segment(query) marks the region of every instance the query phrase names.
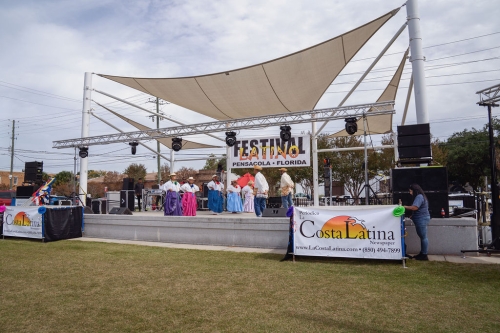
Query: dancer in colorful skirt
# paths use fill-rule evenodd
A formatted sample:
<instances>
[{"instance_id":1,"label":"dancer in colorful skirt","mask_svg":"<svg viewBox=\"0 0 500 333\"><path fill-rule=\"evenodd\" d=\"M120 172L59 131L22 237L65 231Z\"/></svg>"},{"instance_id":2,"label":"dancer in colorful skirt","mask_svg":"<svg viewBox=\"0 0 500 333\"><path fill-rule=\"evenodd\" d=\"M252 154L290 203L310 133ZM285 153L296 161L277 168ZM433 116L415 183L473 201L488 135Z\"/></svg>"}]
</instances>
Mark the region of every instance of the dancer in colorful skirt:
<instances>
[{"instance_id":1,"label":"dancer in colorful skirt","mask_svg":"<svg viewBox=\"0 0 500 333\"><path fill-rule=\"evenodd\" d=\"M182 207L179 193L180 189L180 184L176 180L176 173L170 174L170 179L164 186L165 192L166 190L166 195L164 207L164 216L182 216Z\"/></svg>"},{"instance_id":2,"label":"dancer in colorful skirt","mask_svg":"<svg viewBox=\"0 0 500 333\"><path fill-rule=\"evenodd\" d=\"M211 212L215 215L222 213L223 209L223 199L224 201L222 190L223 192L224 184L218 180L218 175L212 175L212 181L207 184L208 190L209 188L208 195L208 207Z\"/></svg>"},{"instance_id":3,"label":"dancer in colorful skirt","mask_svg":"<svg viewBox=\"0 0 500 333\"><path fill-rule=\"evenodd\" d=\"M242 195L244 199L243 210L244 212L249 213L253 213L254 211L254 202L253 185L253 181L249 181L247 185L242 189Z\"/></svg>"},{"instance_id":4,"label":"dancer in colorful skirt","mask_svg":"<svg viewBox=\"0 0 500 333\"><path fill-rule=\"evenodd\" d=\"M230 183L232 184L227 187L227 211L230 212L235 213L239 213L243 211L243 208L241 196L241 188L238 184L236 180L234 180Z\"/></svg>"},{"instance_id":5,"label":"dancer in colorful skirt","mask_svg":"<svg viewBox=\"0 0 500 333\"><path fill-rule=\"evenodd\" d=\"M197 204L196 194L199 190L198 186L194 184L194 178L189 176L188 182L182 185L180 189L184 192L182 199L182 204L183 216L196 216Z\"/></svg>"}]
</instances>

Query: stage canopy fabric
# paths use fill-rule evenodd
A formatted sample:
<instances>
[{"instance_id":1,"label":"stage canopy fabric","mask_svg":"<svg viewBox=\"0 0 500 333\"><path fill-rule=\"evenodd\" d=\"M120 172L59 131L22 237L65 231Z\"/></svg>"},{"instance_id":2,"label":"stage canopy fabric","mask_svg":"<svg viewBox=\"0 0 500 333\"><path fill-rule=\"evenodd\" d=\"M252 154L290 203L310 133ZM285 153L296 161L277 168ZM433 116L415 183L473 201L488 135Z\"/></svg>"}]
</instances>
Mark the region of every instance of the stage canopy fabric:
<instances>
[{"instance_id":1,"label":"stage canopy fabric","mask_svg":"<svg viewBox=\"0 0 500 333\"><path fill-rule=\"evenodd\" d=\"M96 102L96 104L118 117L140 130L145 131L150 130L151 128L136 122L115 112L104 106ZM204 144L190 141L183 138L182 143L182 149L187 149L210 148L219 148L222 146L217 146ZM172 137L168 138L152 139L158 141L165 146L172 149Z\"/></svg>"},{"instance_id":2,"label":"stage canopy fabric","mask_svg":"<svg viewBox=\"0 0 500 333\"><path fill-rule=\"evenodd\" d=\"M396 71L388 85L378 99L377 102L390 101L395 100L398 88L408 54L410 49L407 49ZM392 114L387 114L385 115L366 117L367 127L366 134L384 134L392 132ZM353 135L364 135L364 129L363 118L359 118L357 121L358 131ZM345 129L329 136L332 137L336 137L349 136ZM373 111L371 109L366 112Z\"/></svg>"},{"instance_id":3,"label":"stage canopy fabric","mask_svg":"<svg viewBox=\"0 0 500 333\"><path fill-rule=\"evenodd\" d=\"M310 110L314 108L326 90L346 65L372 36L392 17L398 12L398 8L362 26L324 42L298 52L274 60L248 67L208 75L174 78L141 78L114 76L102 74L98 75L218 120L223 120Z\"/></svg>"}]
</instances>

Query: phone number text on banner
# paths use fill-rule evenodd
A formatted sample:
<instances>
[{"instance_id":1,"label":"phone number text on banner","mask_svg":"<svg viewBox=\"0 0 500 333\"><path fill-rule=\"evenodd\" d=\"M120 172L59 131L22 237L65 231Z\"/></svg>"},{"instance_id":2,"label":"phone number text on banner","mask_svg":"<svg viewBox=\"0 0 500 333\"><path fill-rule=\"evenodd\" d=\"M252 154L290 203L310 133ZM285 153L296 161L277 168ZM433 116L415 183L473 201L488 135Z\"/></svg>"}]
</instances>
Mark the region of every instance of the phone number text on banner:
<instances>
[{"instance_id":1,"label":"phone number text on banner","mask_svg":"<svg viewBox=\"0 0 500 333\"><path fill-rule=\"evenodd\" d=\"M258 137L246 139L238 139L233 147L231 147L230 160L230 164L231 168L247 168L252 167L256 164L265 167L297 167L310 166L310 136L306 135L302 136L293 136L289 141L285 142L278 137Z\"/></svg>"},{"instance_id":2,"label":"phone number text on banner","mask_svg":"<svg viewBox=\"0 0 500 333\"><path fill-rule=\"evenodd\" d=\"M5 209L3 220L3 234L7 236L42 239L42 215L38 211L38 207L30 207L10 206Z\"/></svg>"},{"instance_id":3,"label":"phone number text on banner","mask_svg":"<svg viewBox=\"0 0 500 333\"><path fill-rule=\"evenodd\" d=\"M301 207L294 207L294 254L298 255L381 259L391 259L400 260L402 257L401 218L393 215L394 206L361 206L355 207L333 207L329 208Z\"/></svg>"}]
</instances>

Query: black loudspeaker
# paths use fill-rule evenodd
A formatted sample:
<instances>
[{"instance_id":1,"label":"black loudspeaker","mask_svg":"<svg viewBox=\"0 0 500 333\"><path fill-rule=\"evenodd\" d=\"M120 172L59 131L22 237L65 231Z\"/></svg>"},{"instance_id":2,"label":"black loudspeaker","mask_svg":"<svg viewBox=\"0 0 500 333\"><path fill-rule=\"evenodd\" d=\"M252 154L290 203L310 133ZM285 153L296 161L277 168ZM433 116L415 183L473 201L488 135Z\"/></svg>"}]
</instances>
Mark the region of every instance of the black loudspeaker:
<instances>
[{"instance_id":1,"label":"black loudspeaker","mask_svg":"<svg viewBox=\"0 0 500 333\"><path fill-rule=\"evenodd\" d=\"M447 167L428 167L420 168L416 168L400 168L391 170L391 187L393 192L403 192L407 193L411 184L414 183L419 184L425 192L448 192L448 186Z\"/></svg>"},{"instance_id":2,"label":"black loudspeaker","mask_svg":"<svg viewBox=\"0 0 500 333\"><path fill-rule=\"evenodd\" d=\"M131 211L135 211L135 192L132 190L123 190L121 191L120 192L120 207L126 207L130 209Z\"/></svg>"},{"instance_id":3,"label":"black loudspeaker","mask_svg":"<svg viewBox=\"0 0 500 333\"><path fill-rule=\"evenodd\" d=\"M35 186L18 186L16 189L16 197L19 198L30 198L32 195L36 190Z\"/></svg>"},{"instance_id":4,"label":"black loudspeaker","mask_svg":"<svg viewBox=\"0 0 500 333\"><path fill-rule=\"evenodd\" d=\"M262 217L287 217L286 214L288 209L282 208L267 208L263 210Z\"/></svg>"},{"instance_id":5,"label":"black loudspeaker","mask_svg":"<svg viewBox=\"0 0 500 333\"><path fill-rule=\"evenodd\" d=\"M449 207L448 194L446 193L435 192L431 193L425 193L428 199L430 217L435 218L441 218L441 211L443 208L447 219L449 216ZM398 204L400 199L402 200L402 204L406 206L411 206L413 202L413 197L408 193L393 193L393 204ZM406 211L406 216L410 216L412 211Z\"/></svg>"},{"instance_id":6,"label":"black loudspeaker","mask_svg":"<svg viewBox=\"0 0 500 333\"><path fill-rule=\"evenodd\" d=\"M43 169L43 162L33 161L35 162L26 162L25 165L25 169L24 182L40 182L42 181Z\"/></svg>"},{"instance_id":7,"label":"black loudspeaker","mask_svg":"<svg viewBox=\"0 0 500 333\"><path fill-rule=\"evenodd\" d=\"M423 124L400 126L397 127L398 139L398 147L399 157L401 161L407 163L411 162L411 159L430 159L432 155L430 143L431 143L430 132L430 127L428 123L427 124Z\"/></svg>"},{"instance_id":8,"label":"black loudspeaker","mask_svg":"<svg viewBox=\"0 0 500 333\"><path fill-rule=\"evenodd\" d=\"M94 214L100 214L100 200L92 200L91 207Z\"/></svg>"},{"instance_id":9,"label":"black loudspeaker","mask_svg":"<svg viewBox=\"0 0 500 333\"><path fill-rule=\"evenodd\" d=\"M110 210L109 214L124 215L133 215L133 213L126 207L114 207Z\"/></svg>"},{"instance_id":10,"label":"black loudspeaker","mask_svg":"<svg viewBox=\"0 0 500 333\"><path fill-rule=\"evenodd\" d=\"M204 198L208 198L208 190L209 190L207 185L209 184L206 181L205 184L204 182L202 186L203 188L203 196Z\"/></svg>"},{"instance_id":11,"label":"black loudspeaker","mask_svg":"<svg viewBox=\"0 0 500 333\"><path fill-rule=\"evenodd\" d=\"M330 175L331 171L330 167L324 167L324 176L325 180L330 178Z\"/></svg>"},{"instance_id":12,"label":"black loudspeaker","mask_svg":"<svg viewBox=\"0 0 500 333\"><path fill-rule=\"evenodd\" d=\"M122 190L134 190L134 178L125 178L124 177L123 182Z\"/></svg>"},{"instance_id":13,"label":"black loudspeaker","mask_svg":"<svg viewBox=\"0 0 500 333\"><path fill-rule=\"evenodd\" d=\"M84 214L93 214L93 212L91 208L87 206L84 206Z\"/></svg>"},{"instance_id":14,"label":"black loudspeaker","mask_svg":"<svg viewBox=\"0 0 500 333\"><path fill-rule=\"evenodd\" d=\"M403 136L416 136L421 135L430 134L430 127L428 123L424 124L408 125L401 126L397 126L397 133L398 137Z\"/></svg>"},{"instance_id":15,"label":"black loudspeaker","mask_svg":"<svg viewBox=\"0 0 500 333\"><path fill-rule=\"evenodd\" d=\"M271 208L280 208L282 204L281 197L268 197L266 205L266 207Z\"/></svg>"}]
</instances>

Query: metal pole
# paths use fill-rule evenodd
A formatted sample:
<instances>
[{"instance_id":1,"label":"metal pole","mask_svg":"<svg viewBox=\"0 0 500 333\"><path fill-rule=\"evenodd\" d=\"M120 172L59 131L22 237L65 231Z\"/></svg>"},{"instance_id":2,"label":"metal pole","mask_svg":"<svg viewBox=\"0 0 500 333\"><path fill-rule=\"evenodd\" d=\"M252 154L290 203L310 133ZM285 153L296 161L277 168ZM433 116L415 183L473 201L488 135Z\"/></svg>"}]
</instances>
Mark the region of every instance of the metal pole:
<instances>
[{"instance_id":1,"label":"metal pole","mask_svg":"<svg viewBox=\"0 0 500 333\"><path fill-rule=\"evenodd\" d=\"M365 188L364 186L365 192L365 204L369 206L369 187L368 170L367 165L368 161L367 148L367 142L366 121L366 116L363 116L364 137L364 162L365 182Z\"/></svg>"},{"instance_id":2,"label":"metal pole","mask_svg":"<svg viewBox=\"0 0 500 333\"><path fill-rule=\"evenodd\" d=\"M76 152L76 146L74 149L74 165L73 182L73 193L72 204L75 205L76 205L76 165L77 161Z\"/></svg>"},{"instance_id":3,"label":"metal pole","mask_svg":"<svg viewBox=\"0 0 500 333\"><path fill-rule=\"evenodd\" d=\"M312 146L313 168L313 205L315 206L319 206L319 187L318 164L318 158L316 128L316 122L312 122L312 136L311 134Z\"/></svg>"},{"instance_id":4,"label":"metal pole","mask_svg":"<svg viewBox=\"0 0 500 333\"><path fill-rule=\"evenodd\" d=\"M319 150L316 150L320 153L321 152L333 152L350 151L363 150L365 149L364 146L359 146L359 147L339 148L317 149ZM397 147L394 145L381 145L379 146L367 147L367 149L389 149Z\"/></svg>"},{"instance_id":5,"label":"metal pole","mask_svg":"<svg viewBox=\"0 0 500 333\"><path fill-rule=\"evenodd\" d=\"M232 171L230 161L231 147L227 146L226 147L226 183L225 181L226 190L227 192L227 187L229 186L231 174ZM228 128L229 131L229 126L227 126Z\"/></svg>"},{"instance_id":6,"label":"metal pole","mask_svg":"<svg viewBox=\"0 0 500 333\"><path fill-rule=\"evenodd\" d=\"M425 59L422 48L422 38L420 26L420 19L417 0L408 0L406 3L408 28L409 34L411 54L410 61L412 65L412 73L414 80L414 88L417 124L429 123L428 113L426 100L425 75L424 63Z\"/></svg>"},{"instance_id":7,"label":"metal pole","mask_svg":"<svg viewBox=\"0 0 500 333\"><path fill-rule=\"evenodd\" d=\"M368 68L351 89L338 106L342 106L357 88L378 62L382 58L385 53L399 36L403 32L407 25L407 22L405 22L396 33ZM317 132L317 135L322 131L329 121L325 121L322 125Z\"/></svg>"},{"instance_id":8,"label":"metal pole","mask_svg":"<svg viewBox=\"0 0 500 333\"><path fill-rule=\"evenodd\" d=\"M84 138L89 136L89 126L90 122L91 102L92 80L92 73L86 71L84 81L83 103L82 116L82 128L81 137ZM87 185L88 175L88 163L89 157L84 158L80 158L80 176L79 197L82 201L84 206L86 205Z\"/></svg>"},{"instance_id":9,"label":"metal pole","mask_svg":"<svg viewBox=\"0 0 500 333\"><path fill-rule=\"evenodd\" d=\"M411 97L413 86L413 75L412 73L410 80L407 96L404 109L403 115L401 123L401 126L404 126L406 119L408 109Z\"/></svg>"},{"instance_id":10,"label":"metal pole","mask_svg":"<svg viewBox=\"0 0 500 333\"><path fill-rule=\"evenodd\" d=\"M173 173L175 169L175 154L173 149L171 149L170 152L170 173Z\"/></svg>"},{"instance_id":11,"label":"metal pole","mask_svg":"<svg viewBox=\"0 0 500 333\"><path fill-rule=\"evenodd\" d=\"M332 191L333 187L332 180L332 173L331 166L328 168L330 169L329 176L330 183L329 190L330 197L329 200L330 198L329 206L332 206Z\"/></svg>"},{"instance_id":12,"label":"metal pole","mask_svg":"<svg viewBox=\"0 0 500 333\"><path fill-rule=\"evenodd\" d=\"M500 242L500 230L499 191L497 186L496 163L496 156L495 151L494 136L492 124L492 118L491 111L492 105L488 104L488 116L489 124L488 122L489 136L490 163L491 173L491 181L490 179L492 206L492 213L491 224L492 238L496 243L493 245L498 249Z\"/></svg>"},{"instance_id":13,"label":"metal pole","mask_svg":"<svg viewBox=\"0 0 500 333\"><path fill-rule=\"evenodd\" d=\"M12 128L11 153L10 170L10 174L9 181L10 185L9 189L12 190L13 184L13 171L14 153L15 134L15 120L13 120L12 123Z\"/></svg>"},{"instance_id":14,"label":"metal pole","mask_svg":"<svg viewBox=\"0 0 500 333\"><path fill-rule=\"evenodd\" d=\"M161 152L160 143L157 139L157 159L158 179L158 184L160 184L161 178L161 167L160 154ZM160 116L159 103L159 99L157 96L156 101L156 110L158 114L158 115L156 118L157 129L161 128L160 127L160 119L159 114Z\"/></svg>"}]
</instances>

